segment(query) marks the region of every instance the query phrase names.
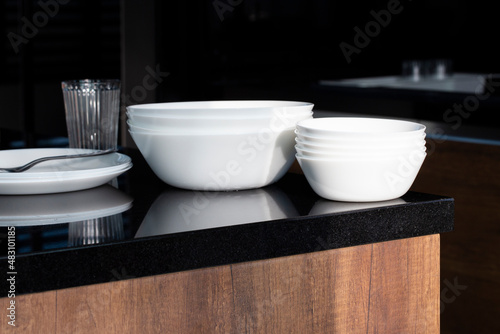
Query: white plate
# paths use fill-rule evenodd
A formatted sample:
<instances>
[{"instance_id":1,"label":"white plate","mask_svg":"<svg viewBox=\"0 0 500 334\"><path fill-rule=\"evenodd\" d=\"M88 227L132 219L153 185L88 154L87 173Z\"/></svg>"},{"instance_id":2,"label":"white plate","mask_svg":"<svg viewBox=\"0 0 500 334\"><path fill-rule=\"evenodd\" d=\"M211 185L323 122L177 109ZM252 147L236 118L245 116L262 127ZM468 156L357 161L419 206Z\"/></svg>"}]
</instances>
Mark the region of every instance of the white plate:
<instances>
[{"instance_id":1,"label":"white plate","mask_svg":"<svg viewBox=\"0 0 500 334\"><path fill-rule=\"evenodd\" d=\"M0 195L19 195L56 193L74 191L93 188L105 184L132 167L131 157L118 153L108 155L83 158L50 161L42 163L25 172L19 173L0 173ZM19 165L42 156L83 153L91 150L75 149L20 149L0 151L0 166L5 167Z\"/></svg>"},{"instance_id":2,"label":"white plate","mask_svg":"<svg viewBox=\"0 0 500 334\"><path fill-rule=\"evenodd\" d=\"M95 188L67 193L14 196L0 196L0 226L28 226L65 223L87 220L119 214L131 208L133 200L130 196L110 185L106 184Z\"/></svg>"},{"instance_id":3,"label":"white plate","mask_svg":"<svg viewBox=\"0 0 500 334\"><path fill-rule=\"evenodd\" d=\"M121 168L126 164L132 162L128 156L118 153L113 153L106 155L91 157L67 159L63 160L54 160L41 163L22 173L10 173L0 172L0 179L6 179L11 180L15 179L40 178L45 178L49 175L53 175L57 173L62 176L69 174L73 175L82 174L86 174L89 172L109 172ZM86 149L60 148L37 148L33 149L24 149L6 150L0 151L0 167L12 167L22 165L32 160L47 156L54 156L72 154L78 154L91 152L94 150Z\"/></svg>"}]
</instances>

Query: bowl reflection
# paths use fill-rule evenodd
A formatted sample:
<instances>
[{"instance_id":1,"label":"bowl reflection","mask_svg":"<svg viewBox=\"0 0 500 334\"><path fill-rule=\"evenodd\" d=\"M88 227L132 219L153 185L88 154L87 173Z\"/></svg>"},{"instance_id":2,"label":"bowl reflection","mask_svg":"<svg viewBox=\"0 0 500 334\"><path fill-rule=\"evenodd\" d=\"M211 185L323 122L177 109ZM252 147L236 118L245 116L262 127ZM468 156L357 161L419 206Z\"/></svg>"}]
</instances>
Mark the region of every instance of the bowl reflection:
<instances>
[{"instance_id":1,"label":"bowl reflection","mask_svg":"<svg viewBox=\"0 0 500 334\"><path fill-rule=\"evenodd\" d=\"M360 210L399 205L406 203L405 199L399 198L385 201L369 202L349 202L333 201L324 199L320 199L314 204L309 213L309 215L318 215L336 213L351 211L356 211Z\"/></svg>"},{"instance_id":2,"label":"bowl reflection","mask_svg":"<svg viewBox=\"0 0 500 334\"><path fill-rule=\"evenodd\" d=\"M152 205L136 234L135 238L182 232L264 221L281 219L298 215L297 210L286 194L276 186L272 185L262 188L233 192L210 192L192 191L172 188L162 193Z\"/></svg>"}]
</instances>

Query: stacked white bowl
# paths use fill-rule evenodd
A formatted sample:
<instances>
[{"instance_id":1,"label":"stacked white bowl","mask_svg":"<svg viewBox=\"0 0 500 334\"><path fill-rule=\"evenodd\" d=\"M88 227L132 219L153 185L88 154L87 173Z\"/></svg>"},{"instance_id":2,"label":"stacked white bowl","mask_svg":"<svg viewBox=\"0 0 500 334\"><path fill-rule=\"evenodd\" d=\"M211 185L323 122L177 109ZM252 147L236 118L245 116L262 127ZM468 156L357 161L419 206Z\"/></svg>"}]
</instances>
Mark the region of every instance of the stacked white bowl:
<instances>
[{"instance_id":1,"label":"stacked white bowl","mask_svg":"<svg viewBox=\"0 0 500 334\"><path fill-rule=\"evenodd\" d=\"M331 200L354 202L366 202L390 200L400 197L408 191L415 179L426 156L425 135L425 126L414 122L390 119L353 117L326 117L304 120L297 123L296 134L296 158L307 180L315 192L322 197Z\"/></svg>"},{"instance_id":2,"label":"stacked white bowl","mask_svg":"<svg viewBox=\"0 0 500 334\"><path fill-rule=\"evenodd\" d=\"M160 103L136 105L127 107L127 122L131 136L150 167L157 176L166 183L179 188L194 190L226 191L259 188L275 182L283 176L294 161L294 131L298 121L312 118L313 103L291 101L240 100L236 101L208 101Z\"/></svg>"}]
</instances>

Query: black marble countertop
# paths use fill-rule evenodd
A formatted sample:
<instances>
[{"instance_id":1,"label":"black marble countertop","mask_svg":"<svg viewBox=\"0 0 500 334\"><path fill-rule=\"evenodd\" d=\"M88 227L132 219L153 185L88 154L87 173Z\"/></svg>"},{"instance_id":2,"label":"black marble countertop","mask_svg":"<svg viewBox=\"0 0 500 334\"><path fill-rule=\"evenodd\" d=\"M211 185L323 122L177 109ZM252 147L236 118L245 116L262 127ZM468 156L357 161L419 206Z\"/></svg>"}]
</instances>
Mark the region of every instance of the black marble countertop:
<instances>
[{"instance_id":1,"label":"black marble countertop","mask_svg":"<svg viewBox=\"0 0 500 334\"><path fill-rule=\"evenodd\" d=\"M258 189L233 192L197 192L173 188L160 181L149 168L137 150L128 149L123 152L131 157L134 164L133 168L109 184L96 188L72 193L25 196L0 196L0 206L26 211L26 221L14 224L5 219L7 212L0 212L0 260L3 278L0 287L6 297L9 290L9 259L7 255L9 229L15 226L15 289L17 295L195 269L299 254L453 231L454 203L452 198L437 195L409 192L396 200L373 203L346 203L323 200L313 192L303 175L289 173L273 185Z\"/></svg>"}]
</instances>

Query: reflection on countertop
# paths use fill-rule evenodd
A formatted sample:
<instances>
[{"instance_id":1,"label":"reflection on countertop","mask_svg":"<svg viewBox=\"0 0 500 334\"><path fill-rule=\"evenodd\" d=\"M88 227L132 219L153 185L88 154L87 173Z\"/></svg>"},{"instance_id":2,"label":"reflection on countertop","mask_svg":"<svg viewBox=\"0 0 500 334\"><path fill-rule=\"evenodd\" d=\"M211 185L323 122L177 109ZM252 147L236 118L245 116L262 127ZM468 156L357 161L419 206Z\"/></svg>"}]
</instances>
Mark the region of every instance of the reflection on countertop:
<instances>
[{"instance_id":1,"label":"reflection on countertop","mask_svg":"<svg viewBox=\"0 0 500 334\"><path fill-rule=\"evenodd\" d=\"M324 199L319 199L317 200L308 215L317 215L339 213L343 212L356 211L377 208L400 205L407 203L403 198L396 198L396 199L384 201L374 202L346 202L332 201Z\"/></svg>"},{"instance_id":2,"label":"reflection on countertop","mask_svg":"<svg viewBox=\"0 0 500 334\"><path fill-rule=\"evenodd\" d=\"M86 190L71 192L50 194L32 195L6 195L0 196L0 226L32 226L50 224L57 224L81 221L118 214L132 208L133 198L109 184Z\"/></svg>"},{"instance_id":3,"label":"reflection on countertop","mask_svg":"<svg viewBox=\"0 0 500 334\"><path fill-rule=\"evenodd\" d=\"M0 196L0 226L12 226L21 231L18 235L19 243L19 253L23 253L23 229L28 229L37 232L32 234L42 234L50 235L50 231L56 231L57 226L68 225L64 229L68 236L57 245L61 247L68 247L95 244L123 240L124 236L122 213L130 209L133 202L133 198L110 184L102 186L86 190L53 194ZM31 236L24 235L28 240Z\"/></svg>"},{"instance_id":4,"label":"reflection on countertop","mask_svg":"<svg viewBox=\"0 0 500 334\"><path fill-rule=\"evenodd\" d=\"M170 188L161 193L151 207L134 237L138 238L148 236L158 235L198 230L256 222L269 221L297 216L298 212L294 205L282 189L274 185L263 188L231 192L207 192L183 190L175 188Z\"/></svg>"}]
</instances>

